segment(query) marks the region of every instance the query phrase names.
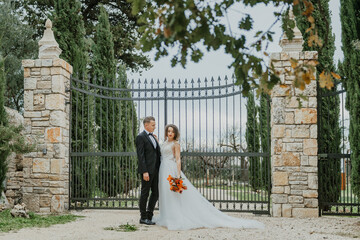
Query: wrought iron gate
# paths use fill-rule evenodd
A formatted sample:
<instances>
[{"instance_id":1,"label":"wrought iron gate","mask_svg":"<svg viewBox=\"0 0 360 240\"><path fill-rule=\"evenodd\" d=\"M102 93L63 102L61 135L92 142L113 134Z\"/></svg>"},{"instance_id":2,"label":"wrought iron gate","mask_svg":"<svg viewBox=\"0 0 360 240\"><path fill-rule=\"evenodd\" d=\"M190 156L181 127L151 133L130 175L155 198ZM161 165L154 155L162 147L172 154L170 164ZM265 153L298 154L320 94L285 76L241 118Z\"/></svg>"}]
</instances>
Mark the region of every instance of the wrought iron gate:
<instances>
[{"instance_id":1,"label":"wrought iron gate","mask_svg":"<svg viewBox=\"0 0 360 240\"><path fill-rule=\"evenodd\" d=\"M94 80L90 82L74 78L71 82L72 102L70 169L70 208L104 208L137 209L140 190L140 180L137 174L137 161L134 143L134 138L142 129L142 119L150 114L156 118L157 126L155 132L159 137L161 143L164 138L164 126L169 123L175 123L180 129L182 168L184 172L197 189L221 211L239 211L269 214L270 204L270 151L248 152L245 136L247 118L246 105L247 100L242 95L239 86L234 84L234 79L211 79L170 82L156 80L131 82L118 88L115 83ZM268 130L264 140L270 147L269 105L267 101L265 114L266 126L259 126ZM249 163L257 163L252 167L259 171L256 181L258 186L254 187L249 179ZM257 122L259 117L255 115L253 124L264 124L264 121Z\"/></svg>"},{"instance_id":2,"label":"wrought iron gate","mask_svg":"<svg viewBox=\"0 0 360 240\"><path fill-rule=\"evenodd\" d=\"M318 165L319 187L319 215L360 215L360 200L353 192L351 186L351 160L350 147L348 139L349 133L349 115L344 106L345 104L346 92L343 88L342 84L338 82L333 90L329 91L318 88Z\"/></svg>"}]
</instances>

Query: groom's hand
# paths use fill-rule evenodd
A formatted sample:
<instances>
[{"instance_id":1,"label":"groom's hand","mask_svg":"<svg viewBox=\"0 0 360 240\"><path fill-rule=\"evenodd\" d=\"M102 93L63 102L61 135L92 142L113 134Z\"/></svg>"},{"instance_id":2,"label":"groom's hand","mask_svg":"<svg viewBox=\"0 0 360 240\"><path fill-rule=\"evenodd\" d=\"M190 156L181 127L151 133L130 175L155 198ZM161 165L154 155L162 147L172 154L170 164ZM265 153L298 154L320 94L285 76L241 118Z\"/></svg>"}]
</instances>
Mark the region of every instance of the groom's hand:
<instances>
[{"instance_id":1,"label":"groom's hand","mask_svg":"<svg viewBox=\"0 0 360 240\"><path fill-rule=\"evenodd\" d=\"M149 174L150 173L146 172L144 173L143 174L143 178L145 181L149 181Z\"/></svg>"}]
</instances>

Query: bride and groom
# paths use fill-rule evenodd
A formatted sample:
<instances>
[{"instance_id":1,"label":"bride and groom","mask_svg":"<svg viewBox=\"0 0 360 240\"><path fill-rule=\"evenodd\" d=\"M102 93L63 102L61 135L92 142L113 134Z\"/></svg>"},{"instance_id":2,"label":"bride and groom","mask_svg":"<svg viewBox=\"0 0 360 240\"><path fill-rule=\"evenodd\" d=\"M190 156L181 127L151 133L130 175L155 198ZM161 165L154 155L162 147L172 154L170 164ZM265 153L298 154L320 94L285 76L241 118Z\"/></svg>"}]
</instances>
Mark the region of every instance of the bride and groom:
<instances>
[{"instance_id":1,"label":"bride and groom","mask_svg":"<svg viewBox=\"0 0 360 240\"><path fill-rule=\"evenodd\" d=\"M182 230L205 227L210 228L221 227L244 228L264 228L263 224L257 221L237 218L228 216L214 207L210 202L205 199L189 181L181 170L179 135L179 130L175 125L170 124L165 127L165 142L160 146L157 136L152 133L156 127L155 117L150 116L145 118L143 122L145 130L136 137L136 146L138 161L138 171L141 177L141 194L139 204L141 217L140 222L141 224L166 226L169 230ZM180 194L170 190L169 183L167 179L169 175L176 177L181 177L187 189ZM154 208L159 199L159 215L153 217ZM150 198L148 197L151 189Z\"/></svg>"}]
</instances>

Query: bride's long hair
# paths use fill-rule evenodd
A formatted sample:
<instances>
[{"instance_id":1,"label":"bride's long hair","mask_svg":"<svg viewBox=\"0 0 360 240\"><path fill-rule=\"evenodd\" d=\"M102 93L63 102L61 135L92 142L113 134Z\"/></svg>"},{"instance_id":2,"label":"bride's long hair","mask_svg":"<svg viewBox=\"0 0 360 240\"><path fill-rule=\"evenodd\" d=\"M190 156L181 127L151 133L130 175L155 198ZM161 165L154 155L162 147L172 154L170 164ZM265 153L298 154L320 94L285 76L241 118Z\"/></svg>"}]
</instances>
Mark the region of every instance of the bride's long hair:
<instances>
[{"instance_id":1,"label":"bride's long hair","mask_svg":"<svg viewBox=\"0 0 360 240\"><path fill-rule=\"evenodd\" d=\"M177 141L180 137L180 134L177 126L173 124L169 124L165 126L165 140L167 140L168 128L171 127L173 128L174 134L175 134L174 139L175 140Z\"/></svg>"}]
</instances>

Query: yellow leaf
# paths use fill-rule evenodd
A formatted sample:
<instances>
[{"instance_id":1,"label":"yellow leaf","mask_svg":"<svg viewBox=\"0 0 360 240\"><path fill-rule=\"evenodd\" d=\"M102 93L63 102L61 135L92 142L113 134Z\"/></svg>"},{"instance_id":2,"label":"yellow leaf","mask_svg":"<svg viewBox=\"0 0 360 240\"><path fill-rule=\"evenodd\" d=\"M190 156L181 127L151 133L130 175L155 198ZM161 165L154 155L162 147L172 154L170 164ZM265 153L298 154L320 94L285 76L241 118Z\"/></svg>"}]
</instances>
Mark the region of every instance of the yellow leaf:
<instances>
[{"instance_id":1,"label":"yellow leaf","mask_svg":"<svg viewBox=\"0 0 360 240\"><path fill-rule=\"evenodd\" d=\"M302 74L302 78L303 80L306 84L310 84L311 80L311 77L309 72L305 72L307 73Z\"/></svg>"},{"instance_id":2,"label":"yellow leaf","mask_svg":"<svg viewBox=\"0 0 360 240\"><path fill-rule=\"evenodd\" d=\"M291 67L294 69L297 67L298 61L292 58L290 59Z\"/></svg>"},{"instance_id":3,"label":"yellow leaf","mask_svg":"<svg viewBox=\"0 0 360 240\"><path fill-rule=\"evenodd\" d=\"M266 52L264 52L265 57L266 56L268 56L270 55Z\"/></svg>"},{"instance_id":4,"label":"yellow leaf","mask_svg":"<svg viewBox=\"0 0 360 240\"><path fill-rule=\"evenodd\" d=\"M333 72L331 72L331 74L334 78L339 80L340 79L341 79L340 75L337 74Z\"/></svg>"},{"instance_id":5,"label":"yellow leaf","mask_svg":"<svg viewBox=\"0 0 360 240\"><path fill-rule=\"evenodd\" d=\"M314 23L315 21L314 17L313 16L309 16L308 19L308 20L310 23Z\"/></svg>"},{"instance_id":6,"label":"yellow leaf","mask_svg":"<svg viewBox=\"0 0 360 240\"><path fill-rule=\"evenodd\" d=\"M171 33L172 35L170 28L166 27L165 29L164 27L164 35L166 38L170 37Z\"/></svg>"},{"instance_id":7,"label":"yellow leaf","mask_svg":"<svg viewBox=\"0 0 360 240\"><path fill-rule=\"evenodd\" d=\"M299 0L294 0L293 3L294 6L299 4Z\"/></svg>"},{"instance_id":8,"label":"yellow leaf","mask_svg":"<svg viewBox=\"0 0 360 240\"><path fill-rule=\"evenodd\" d=\"M325 87L330 90L334 85L333 81L332 80L331 75L327 73L326 74L324 70L319 76L319 84L321 88L325 88Z\"/></svg>"},{"instance_id":9,"label":"yellow leaf","mask_svg":"<svg viewBox=\"0 0 360 240\"><path fill-rule=\"evenodd\" d=\"M280 87L283 88L287 88L288 86L284 84L280 84Z\"/></svg>"}]
</instances>

